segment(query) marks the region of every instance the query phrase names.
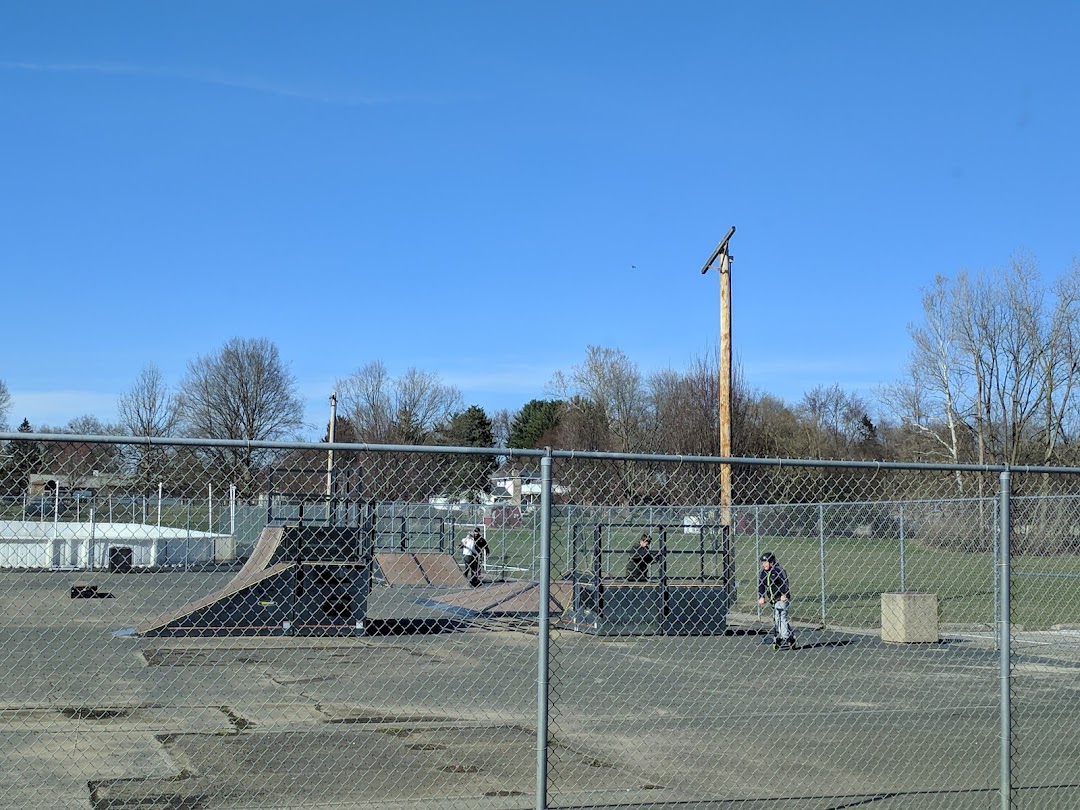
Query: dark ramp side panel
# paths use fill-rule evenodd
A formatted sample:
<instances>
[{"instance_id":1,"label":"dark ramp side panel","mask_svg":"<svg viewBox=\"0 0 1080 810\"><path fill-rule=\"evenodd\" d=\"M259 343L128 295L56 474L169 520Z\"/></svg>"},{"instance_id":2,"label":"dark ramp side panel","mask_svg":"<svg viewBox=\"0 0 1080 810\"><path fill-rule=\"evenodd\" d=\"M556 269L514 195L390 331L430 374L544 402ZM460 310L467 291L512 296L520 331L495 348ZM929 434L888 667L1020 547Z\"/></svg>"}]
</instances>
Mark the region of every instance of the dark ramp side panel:
<instances>
[{"instance_id":1,"label":"dark ramp side panel","mask_svg":"<svg viewBox=\"0 0 1080 810\"><path fill-rule=\"evenodd\" d=\"M365 566L346 563L334 564L302 563L296 573L296 585L293 601L293 613L290 628L293 633L307 635L337 635L345 633L363 632L367 609L367 601L370 584L369 569Z\"/></svg>"},{"instance_id":2,"label":"dark ramp side panel","mask_svg":"<svg viewBox=\"0 0 1080 810\"><path fill-rule=\"evenodd\" d=\"M296 559L329 563L359 563L362 558L360 545L361 541L359 529L353 527L300 526L302 527L287 527L283 552L289 556L283 559L290 561ZM279 557L272 562L284 561Z\"/></svg>"},{"instance_id":3,"label":"dark ramp side panel","mask_svg":"<svg viewBox=\"0 0 1080 810\"><path fill-rule=\"evenodd\" d=\"M291 615L296 581L296 564L282 562L261 570L252 570L245 575L246 567L222 589L210 593L181 607L140 624L135 629L136 634L148 636L169 635L271 635L285 632L286 623Z\"/></svg>"},{"instance_id":4,"label":"dark ramp side panel","mask_svg":"<svg viewBox=\"0 0 1080 810\"><path fill-rule=\"evenodd\" d=\"M361 548L362 536L357 527L319 527L284 526L265 528L249 560L233 579L223 587L185 605L137 625L133 633L146 636L175 635L218 635L241 636L290 634L315 635L348 635L364 633L371 569Z\"/></svg>"}]
</instances>

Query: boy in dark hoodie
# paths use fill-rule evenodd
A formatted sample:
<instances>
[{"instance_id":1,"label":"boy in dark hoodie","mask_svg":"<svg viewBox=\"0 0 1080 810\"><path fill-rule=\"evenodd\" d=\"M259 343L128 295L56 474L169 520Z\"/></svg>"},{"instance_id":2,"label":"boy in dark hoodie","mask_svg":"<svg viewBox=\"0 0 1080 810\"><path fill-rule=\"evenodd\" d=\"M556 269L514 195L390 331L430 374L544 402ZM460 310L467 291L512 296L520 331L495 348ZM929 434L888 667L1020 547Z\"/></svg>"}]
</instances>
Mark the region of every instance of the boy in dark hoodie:
<instances>
[{"instance_id":1,"label":"boy in dark hoodie","mask_svg":"<svg viewBox=\"0 0 1080 810\"><path fill-rule=\"evenodd\" d=\"M774 633L773 645L775 649L785 646L795 649L796 641L788 617L788 611L790 604L790 587L787 573L778 563L774 554L769 551L760 556L761 569L758 578L758 587L759 605L765 605L767 600L773 607Z\"/></svg>"}]
</instances>

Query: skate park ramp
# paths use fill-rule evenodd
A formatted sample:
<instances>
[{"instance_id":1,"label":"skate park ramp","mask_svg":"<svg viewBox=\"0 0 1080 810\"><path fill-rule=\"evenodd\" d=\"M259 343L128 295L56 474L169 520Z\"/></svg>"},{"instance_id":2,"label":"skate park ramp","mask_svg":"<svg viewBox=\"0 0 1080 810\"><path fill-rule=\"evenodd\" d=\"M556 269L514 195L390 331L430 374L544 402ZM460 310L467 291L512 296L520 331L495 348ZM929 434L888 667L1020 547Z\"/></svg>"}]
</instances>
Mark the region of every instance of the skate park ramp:
<instances>
[{"instance_id":1,"label":"skate park ramp","mask_svg":"<svg viewBox=\"0 0 1080 810\"><path fill-rule=\"evenodd\" d=\"M284 526L268 527L263 529L252 553L239 573L237 579L249 569L260 570L267 568L275 557L284 535Z\"/></svg>"},{"instance_id":2,"label":"skate park ramp","mask_svg":"<svg viewBox=\"0 0 1080 810\"><path fill-rule=\"evenodd\" d=\"M384 583L390 585L409 585L466 586L467 582L463 573L455 560L450 554L441 552L380 552L374 555L377 571L376 576Z\"/></svg>"},{"instance_id":3,"label":"skate park ramp","mask_svg":"<svg viewBox=\"0 0 1080 810\"><path fill-rule=\"evenodd\" d=\"M292 582L287 573L296 567L294 563L281 563L262 569L242 569L226 586L175 609L140 623L133 629L136 635L149 636L171 634L181 631L193 632L198 629L210 634L233 632L237 634L252 634L277 630L281 628Z\"/></svg>"},{"instance_id":4,"label":"skate park ramp","mask_svg":"<svg viewBox=\"0 0 1080 810\"><path fill-rule=\"evenodd\" d=\"M540 609L540 584L535 581L518 581L492 584L427 600L427 604L439 607L449 612L467 616L537 616ZM570 604L573 584L568 581L556 581L551 583L549 597L549 611L552 616L560 616Z\"/></svg>"},{"instance_id":5,"label":"skate park ramp","mask_svg":"<svg viewBox=\"0 0 1080 810\"><path fill-rule=\"evenodd\" d=\"M264 528L250 558L241 569L224 587L119 633L146 636L171 635L242 635L336 634L362 632L370 586L370 566L363 562L358 529L342 527L274 526Z\"/></svg>"}]
</instances>

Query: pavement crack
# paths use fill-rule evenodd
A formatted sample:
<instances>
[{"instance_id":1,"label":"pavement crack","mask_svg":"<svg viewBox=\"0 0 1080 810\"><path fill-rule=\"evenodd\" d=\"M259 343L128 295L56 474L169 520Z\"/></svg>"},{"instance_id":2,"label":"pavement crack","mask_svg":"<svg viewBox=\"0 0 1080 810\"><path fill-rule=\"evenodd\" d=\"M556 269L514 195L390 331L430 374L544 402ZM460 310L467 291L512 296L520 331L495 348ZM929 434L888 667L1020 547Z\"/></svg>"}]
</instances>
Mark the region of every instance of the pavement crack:
<instances>
[{"instance_id":1,"label":"pavement crack","mask_svg":"<svg viewBox=\"0 0 1080 810\"><path fill-rule=\"evenodd\" d=\"M238 735L240 732L256 727L255 723L245 718L229 706L220 706L220 710L225 714L229 721L231 727Z\"/></svg>"}]
</instances>

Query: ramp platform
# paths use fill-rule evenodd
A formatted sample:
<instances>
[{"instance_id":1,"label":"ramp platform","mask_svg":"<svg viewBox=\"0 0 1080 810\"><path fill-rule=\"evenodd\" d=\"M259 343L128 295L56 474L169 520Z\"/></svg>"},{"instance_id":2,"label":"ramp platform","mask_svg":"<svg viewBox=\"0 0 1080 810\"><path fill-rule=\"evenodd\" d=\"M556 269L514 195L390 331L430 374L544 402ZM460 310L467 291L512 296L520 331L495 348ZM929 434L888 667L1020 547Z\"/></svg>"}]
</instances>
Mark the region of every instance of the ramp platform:
<instances>
[{"instance_id":1,"label":"ramp platform","mask_svg":"<svg viewBox=\"0 0 1080 810\"><path fill-rule=\"evenodd\" d=\"M726 630L730 599L729 589L722 581L664 580L656 582L639 582L588 579L574 582L571 609L561 618L561 625L573 630L598 635L719 635Z\"/></svg>"},{"instance_id":2,"label":"ramp platform","mask_svg":"<svg viewBox=\"0 0 1080 810\"><path fill-rule=\"evenodd\" d=\"M224 587L136 626L131 633L146 636L206 635L334 635L363 634L371 577L370 555L363 552L360 528L305 526L266 527L246 564Z\"/></svg>"},{"instance_id":3,"label":"ramp platform","mask_svg":"<svg viewBox=\"0 0 1080 810\"><path fill-rule=\"evenodd\" d=\"M471 616L535 616L539 614L540 602L540 592L539 583L534 581L519 581L493 584L430 599L428 603L454 613ZM566 580L551 583L549 607L550 616L559 616L570 605L571 583Z\"/></svg>"}]
</instances>

